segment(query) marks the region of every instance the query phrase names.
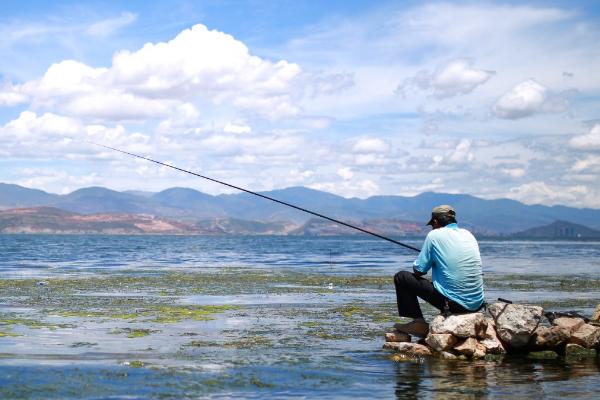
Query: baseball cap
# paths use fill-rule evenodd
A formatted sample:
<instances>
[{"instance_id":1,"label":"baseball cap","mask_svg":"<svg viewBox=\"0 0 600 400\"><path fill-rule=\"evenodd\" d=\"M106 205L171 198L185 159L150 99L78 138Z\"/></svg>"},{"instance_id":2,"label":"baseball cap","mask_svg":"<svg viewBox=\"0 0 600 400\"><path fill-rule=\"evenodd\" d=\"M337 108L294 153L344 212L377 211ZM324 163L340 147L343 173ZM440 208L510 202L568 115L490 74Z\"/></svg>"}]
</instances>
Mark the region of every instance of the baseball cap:
<instances>
[{"instance_id":1,"label":"baseball cap","mask_svg":"<svg viewBox=\"0 0 600 400\"><path fill-rule=\"evenodd\" d=\"M437 216L448 215L454 216L456 215L455 211L453 207L449 205L440 205L438 206L437 206L432 209L431 218L427 224L425 225L432 225L433 223L434 218L439 217Z\"/></svg>"}]
</instances>

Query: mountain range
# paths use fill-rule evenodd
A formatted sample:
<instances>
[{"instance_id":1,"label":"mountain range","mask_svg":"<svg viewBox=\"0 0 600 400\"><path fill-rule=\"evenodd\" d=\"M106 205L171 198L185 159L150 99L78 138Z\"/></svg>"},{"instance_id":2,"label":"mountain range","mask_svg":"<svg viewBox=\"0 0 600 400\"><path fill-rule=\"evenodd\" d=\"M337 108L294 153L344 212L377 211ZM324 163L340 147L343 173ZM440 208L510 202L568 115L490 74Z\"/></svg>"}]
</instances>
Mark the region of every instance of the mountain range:
<instances>
[{"instance_id":1,"label":"mountain range","mask_svg":"<svg viewBox=\"0 0 600 400\"><path fill-rule=\"evenodd\" d=\"M346 198L333 194L303 187L293 187L260 193L331 217L348 221L377 221L392 220L421 225L427 221L433 207L440 204L450 204L455 207L460 224L480 234L505 235L552 223L558 220L587 226L593 229L600 229L600 209L559 206L527 205L511 199L488 200L465 194L453 194L426 192L412 197L398 196L374 196L366 199ZM211 195L188 188L171 188L156 193L129 191L120 192L101 187L84 188L65 195L53 194L16 185L0 183L0 209L8 209L34 207L51 207L66 211L85 215L110 213L145 214L187 223L194 223L213 219L238 221L235 226L241 226L239 221L254 221L262 223L277 223L301 225L310 221L311 215L246 193Z\"/></svg>"}]
</instances>

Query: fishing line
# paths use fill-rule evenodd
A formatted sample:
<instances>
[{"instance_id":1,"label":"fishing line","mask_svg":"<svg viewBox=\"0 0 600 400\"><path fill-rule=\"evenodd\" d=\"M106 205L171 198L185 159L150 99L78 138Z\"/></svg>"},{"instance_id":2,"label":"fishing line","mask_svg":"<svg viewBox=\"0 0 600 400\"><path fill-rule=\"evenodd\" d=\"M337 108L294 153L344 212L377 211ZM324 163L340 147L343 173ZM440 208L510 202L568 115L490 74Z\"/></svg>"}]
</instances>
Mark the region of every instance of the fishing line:
<instances>
[{"instance_id":1,"label":"fishing line","mask_svg":"<svg viewBox=\"0 0 600 400\"><path fill-rule=\"evenodd\" d=\"M415 251L420 252L420 249L384 236L359 227L327 216L304 208L293 204L289 203L237 186L212 178L159 161L133 153L129 152L105 145L89 141L86 141L89 143L144 160L189 174L226 186L281 204L295 209L333 222L359 231L379 238L404 247Z\"/></svg>"}]
</instances>

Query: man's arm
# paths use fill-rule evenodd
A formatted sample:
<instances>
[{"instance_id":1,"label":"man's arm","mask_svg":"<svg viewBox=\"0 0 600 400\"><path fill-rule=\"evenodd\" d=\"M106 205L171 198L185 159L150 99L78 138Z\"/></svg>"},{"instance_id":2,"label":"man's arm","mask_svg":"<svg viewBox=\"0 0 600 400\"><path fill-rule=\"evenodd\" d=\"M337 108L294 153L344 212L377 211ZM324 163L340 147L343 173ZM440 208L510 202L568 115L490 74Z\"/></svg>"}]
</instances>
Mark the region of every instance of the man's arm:
<instances>
[{"instance_id":1,"label":"man's arm","mask_svg":"<svg viewBox=\"0 0 600 400\"><path fill-rule=\"evenodd\" d=\"M420 252L417 258L413 264L413 271L416 276L421 276L426 275L429 270L433 265L433 261L431 258L431 254L432 244L430 235L427 235L426 239Z\"/></svg>"}]
</instances>

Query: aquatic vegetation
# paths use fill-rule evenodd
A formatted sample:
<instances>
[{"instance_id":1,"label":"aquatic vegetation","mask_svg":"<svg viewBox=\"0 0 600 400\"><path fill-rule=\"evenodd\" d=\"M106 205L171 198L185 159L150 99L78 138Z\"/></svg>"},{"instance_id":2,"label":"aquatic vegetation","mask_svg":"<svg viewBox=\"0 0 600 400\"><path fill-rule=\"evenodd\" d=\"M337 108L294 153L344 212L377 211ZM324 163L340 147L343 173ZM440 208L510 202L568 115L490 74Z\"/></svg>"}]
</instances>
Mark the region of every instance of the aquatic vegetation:
<instances>
[{"instance_id":1,"label":"aquatic vegetation","mask_svg":"<svg viewBox=\"0 0 600 400\"><path fill-rule=\"evenodd\" d=\"M142 368L148 365L147 363L137 360L132 360L134 361L129 361L124 363L124 365L134 368Z\"/></svg>"},{"instance_id":2,"label":"aquatic vegetation","mask_svg":"<svg viewBox=\"0 0 600 400\"><path fill-rule=\"evenodd\" d=\"M9 315L4 314L0 314L0 326L4 326L11 327L17 325L24 326L31 329L40 329L44 328L52 330L55 330L59 328L70 328L75 327L71 324L59 324L46 322L39 320L18 317L13 314Z\"/></svg>"},{"instance_id":3,"label":"aquatic vegetation","mask_svg":"<svg viewBox=\"0 0 600 400\"><path fill-rule=\"evenodd\" d=\"M154 333L160 332L160 330L155 330L140 328L117 328L119 329L115 329L110 332L112 334L121 334L125 333L128 338L138 338L147 336Z\"/></svg>"},{"instance_id":4,"label":"aquatic vegetation","mask_svg":"<svg viewBox=\"0 0 600 400\"><path fill-rule=\"evenodd\" d=\"M220 313L231 310L236 310L241 308L240 306L228 305L209 305L201 306L166 305L162 306L158 306L149 312L154 314L152 321L159 323L175 323L187 319L201 321L206 321L214 319L214 315Z\"/></svg>"},{"instance_id":5,"label":"aquatic vegetation","mask_svg":"<svg viewBox=\"0 0 600 400\"><path fill-rule=\"evenodd\" d=\"M0 337L14 337L21 336L21 335L16 333L10 332L8 332L0 331Z\"/></svg>"}]
</instances>

